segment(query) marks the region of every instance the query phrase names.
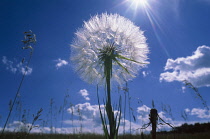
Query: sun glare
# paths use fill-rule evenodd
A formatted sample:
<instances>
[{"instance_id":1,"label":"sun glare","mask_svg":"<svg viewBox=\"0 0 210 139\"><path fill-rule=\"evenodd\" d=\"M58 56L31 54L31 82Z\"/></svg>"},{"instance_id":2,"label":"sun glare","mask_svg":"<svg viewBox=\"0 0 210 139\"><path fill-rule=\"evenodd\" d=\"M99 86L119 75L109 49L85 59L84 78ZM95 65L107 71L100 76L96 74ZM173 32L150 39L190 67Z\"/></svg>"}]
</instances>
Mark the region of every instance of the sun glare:
<instances>
[{"instance_id":1,"label":"sun glare","mask_svg":"<svg viewBox=\"0 0 210 139\"><path fill-rule=\"evenodd\" d=\"M129 2L129 6L130 4L129 8L134 10L136 13L138 9L148 10L147 9L151 6L149 4L150 0L126 0L126 2Z\"/></svg>"},{"instance_id":2,"label":"sun glare","mask_svg":"<svg viewBox=\"0 0 210 139\"><path fill-rule=\"evenodd\" d=\"M148 3L148 1L146 0L131 0L132 4L138 7L140 6L145 7Z\"/></svg>"}]
</instances>

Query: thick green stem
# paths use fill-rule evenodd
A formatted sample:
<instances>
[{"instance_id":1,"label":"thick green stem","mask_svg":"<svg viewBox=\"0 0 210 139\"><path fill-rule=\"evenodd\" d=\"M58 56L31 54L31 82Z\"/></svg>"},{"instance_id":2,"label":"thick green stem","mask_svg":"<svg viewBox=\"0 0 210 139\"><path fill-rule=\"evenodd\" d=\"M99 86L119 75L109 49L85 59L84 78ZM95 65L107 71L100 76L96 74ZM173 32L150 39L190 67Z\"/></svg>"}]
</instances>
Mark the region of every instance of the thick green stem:
<instances>
[{"instance_id":1,"label":"thick green stem","mask_svg":"<svg viewBox=\"0 0 210 139\"><path fill-rule=\"evenodd\" d=\"M115 117L111 102L111 86L112 68L112 63L113 61L119 65L121 67L127 72L128 72L126 68L124 68L116 58L120 56L115 49L114 44L113 42L110 46L102 47L104 48L100 49L100 53L99 58L102 63L103 61L104 67L104 76L106 83L106 93L107 91L106 98L106 112L109 123L110 128L109 132L109 136L106 136L106 138L113 139L117 139L118 129L119 129L120 119L121 113L120 114L119 119L118 126L117 123L117 119L118 115L117 114L115 119ZM105 118L101 116L102 122L103 122ZM121 105L121 100L120 99L119 105ZM106 128L105 134L108 132ZM121 109L120 107L120 113L121 111ZM103 126L105 127L104 124Z\"/></svg>"},{"instance_id":2,"label":"thick green stem","mask_svg":"<svg viewBox=\"0 0 210 139\"><path fill-rule=\"evenodd\" d=\"M107 112L110 128L110 139L113 139L115 135L115 125L116 125L114 121L114 114L112 109L111 100L111 85L110 81L111 82L112 66L112 60L110 56L108 56L105 61L105 66L104 68L106 77L107 93L106 111Z\"/></svg>"}]
</instances>

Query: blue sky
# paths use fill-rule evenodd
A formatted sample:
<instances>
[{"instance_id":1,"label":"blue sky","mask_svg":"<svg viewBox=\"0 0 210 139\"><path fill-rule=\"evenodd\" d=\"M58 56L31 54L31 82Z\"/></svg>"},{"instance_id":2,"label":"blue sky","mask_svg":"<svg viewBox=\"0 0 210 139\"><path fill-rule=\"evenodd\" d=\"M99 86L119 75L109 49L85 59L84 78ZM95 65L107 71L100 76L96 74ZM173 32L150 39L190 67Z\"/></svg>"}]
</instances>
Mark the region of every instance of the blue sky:
<instances>
[{"instance_id":1,"label":"blue sky","mask_svg":"<svg viewBox=\"0 0 210 139\"><path fill-rule=\"evenodd\" d=\"M22 124L18 115L22 115L25 109L28 113L27 124L32 123L32 115L36 113L40 108L44 108L41 117L42 121L36 123L39 125L43 125L43 120L49 121L50 99L53 99L53 110L54 118L52 127L56 127L57 132L71 132L75 129L80 126L81 122L76 113L76 109L81 108L84 132L101 132L100 122L97 104L96 85L89 84L80 79L80 78L73 69L70 60L70 45L78 28L82 27L84 21L89 20L92 16L106 12L109 13L116 13L129 19L144 32L150 50L149 57L150 64L145 68L141 69L138 76L128 83L131 106L137 121L129 118L128 107L126 113L126 124L132 123L133 132L144 124L148 122L148 117L149 109L152 108L152 99L161 117L174 125L179 125L185 122L191 123L198 122L210 122L210 112L204 106L193 90L185 86L183 82L186 79L196 86L209 107L210 103L210 64L208 59L210 58L210 30L209 26L210 22L210 0L195 0L191 1L183 0L147 0L145 4L138 4L138 1L127 0L58 0L46 1L40 0L21 0L17 1L13 0L1 0L0 5L0 60L0 95L1 93L0 102L0 126L2 128L9 110L9 103L11 99L13 100L22 76L21 68L25 66L20 64L22 58L28 58L29 54L29 50L22 50L24 36L23 31L32 30L36 35L37 42L34 48L32 60L29 66L31 72L26 76L18 98L22 102L21 112L17 110L21 105L16 105L9 121L10 125L8 129L13 130ZM59 107L64 105L64 98L66 94L70 95L64 109L63 119L61 113L59 113ZM117 86L112 89L113 98L117 98L118 94ZM42 126L44 131L49 132L50 123ZM73 129L71 119L72 109L75 109ZM99 88L100 95L102 98L104 89ZM40 132L39 127L32 132ZM181 117L185 112L187 119ZM162 129L167 128L167 125L159 128ZM123 90L119 92L124 97ZM117 99L113 99L113 102L117 103ZM70 103L73 104L70 108Z\"/></svg>"}]
</instances>

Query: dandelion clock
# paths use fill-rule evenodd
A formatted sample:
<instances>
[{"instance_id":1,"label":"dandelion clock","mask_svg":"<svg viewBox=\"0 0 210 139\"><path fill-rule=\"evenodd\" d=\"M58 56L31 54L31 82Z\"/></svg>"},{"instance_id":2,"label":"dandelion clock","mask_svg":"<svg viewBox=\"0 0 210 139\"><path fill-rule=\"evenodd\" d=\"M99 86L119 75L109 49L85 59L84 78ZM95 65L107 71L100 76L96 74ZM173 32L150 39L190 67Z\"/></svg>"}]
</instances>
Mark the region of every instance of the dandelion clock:
<instances>
[{"instance_id":1,"label":"dandelion clock","mask_svg":"<svg viewBox=\"0 0 210 139\"><path fill-rule=\"evenodd\" d=\"M106 93L105 106L106 116L102 114L99 100L99 96L98 101L101 119L105 136L108 139L117 139L121 116L121 99L119 99L119 110L115 116L113 108L111 101L111 82L115 81L120 84L133 78L138 74L139 69L145 66L147 62L147 55L149 51L146 43L146 39L139 27L135 26L131 21L117 14L109 14L105 13L103 14L94 16L88 21L84 23L83 27L78 30L75 34L75 38L71 46L71 59L76 70L82 79L90 83L105 84L106 89ZM108 123L105 122L108 117Z\"/></svg>"},{"instance_id":2,"label":"dandelion clock","mask_svg":"<svg viewBox=\"0 0 210 139\"><path fill-rule=\"evenodd\" d=\"M139 27L135 26L133 22L117 14L109 14L105 13L91 17L89 21L85 21L83 27L77 30L75 34L75 37L71 45L71 60L73 64L76 71L85 82L91 83L102 84L106 82L108 77L112 82L115 81L121 84L125 81L131 80L133 78L137 75L139 70L147 64L148 64L147 59L148 59L147 55L149 51L148 46L146 42L146 38L143 31Z\"/></svg>"}]
</instances>

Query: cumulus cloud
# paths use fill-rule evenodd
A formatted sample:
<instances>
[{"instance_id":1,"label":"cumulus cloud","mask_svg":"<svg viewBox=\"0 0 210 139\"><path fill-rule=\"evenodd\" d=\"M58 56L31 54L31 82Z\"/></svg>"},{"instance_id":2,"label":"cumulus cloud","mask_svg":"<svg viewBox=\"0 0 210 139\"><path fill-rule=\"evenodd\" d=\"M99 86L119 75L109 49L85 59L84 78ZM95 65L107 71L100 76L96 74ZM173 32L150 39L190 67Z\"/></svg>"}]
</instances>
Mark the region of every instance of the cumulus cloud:
<instances>
[{"instance_id":1,"label":"cumulus cloud","mask_svg":"<svg viewBox=\"0 0 210 139\"><path fill-rule=\"evenodd\" d=\"M138 119L145 123L149 123L149 117L150 109L152 108L147 107L149 106L143 105L139 107L137 107L137 113L139 114L137 118Z\"/></svg>"},{"instance_id":2,"label":"cumulus cloud","mask_svg":"<svg viewBox=\"0 0 210 139\"><path fill-rule=\"evenodd\" d=\"M89 100L91 99L88 97L89 94L87 90L85 89L83 89L79 91L79 95L80 93L84 98L84 99L88 101Z\"/></svg>"},{"instance_id":3,"label":"cumulus cloud","mask_svg":"<svg viewBox=\"0 0 210 139\"><path fill-rule=\"evenodd\" d=\"M190 115L195 116L202 119L210 119L210 110L198 108L194 108L191 110L187 108L186 110L185 108L185 112L189 114Z\"/></svg>"},{"instance_id":4,"label":"cumulus cloud","mask_svg":"<svg viewBox=\"0 0 210 139\"><path fill-rule=\"evenodd\" d=\"M144 122L149 122L149 116L151 108L145 105L141 105L143 106L137 107L137 113L141 115L138 116L138 119L143 121ZM172 122L172 118L170 118L166 117L166 113L162 111L159 111L158 114L161 118L168 122Z\"/></svg>"},{"instance_id":5,"label":"cumulus cloud","mask_svg":"<svg viewBox=\"0 0 210 139\"><path fill-rule=\"evenodd\" d=\"M76 116L80 116L84 119L92 119L94 116L94 119L97 119L97 120L94 121L99 121L99 123L102 121L98 120L99 118L100 120L100 115L99 106L97 105L91 105L91 104L87 102L88 103L78 104L76 105L71 107L68 109L67 110L71 115L72 113ZM102 113L104 110L104 105L101 105Z\"/></svg>"},{"instance_id":6,"label":"cumulus cloud","mask_svg":"<svg viewBox=\"0 0 210 139\"><path fill-rule=\"evenodd\" d=\"M89 103L84 103L82 104L78 104L74 106L71 107L67 110L69 114L75 116L73 122L73 124L71 120L67 120L63 122L68 125L72 125L72 123L75 128L79 128L81 124L85 128L87 132L91 132L95 130L93 129L97 129L96 132L97 133L101 134L103 133L101 121L99 107L98 105L92 105ZM119 133L123 133L124 126L125 124L125 132L128 133L130 132L130 123L131 125L131 132L135 134L137 130L137 129L141 128L141 124L140 126L139 123L131 122L129 120L125 119L122 116L121 123L119 129ZM105 109L104 105L101 105L101 109L102 115L104 115ZM114 110L115 115L116 115L118 111ZM144 131L148 131L151 129L149 128ZM79 120L80 119L82 120Z\"/></svg>"},{"instance_id":7,"label":"cumulus cloud","mask_svg":"<svg viewBox=\"0 0 210 139\"><path fill-rule=\"evenodd\" d=\"M6 66L6 70L10 71L15 74L17 71L22 74L29 75L32 73L32 68L28 67L26 69L26 67L23 63L23 62L18 63L15 61L8 60L6 56L3 56L2 61L2 63Z\"/></svg>"},{"instance_id":8,"label":"cumulus cloud","mask_svg":"<svg viewBox=\"0 0 210 139\"><path fill-rule=\"evenodd\" d=\"M92 105L89 103L84 103L82 104L78 104L68 109L69 114L73 114L75 117L73 122L73 126L78 129L79 129L80 125L82 124L85 130L88 132L94 131L95 128L97 131L95 130L96 133L103 133L98 105ZM136 108L136 122L130 121L128 118L124 119L124 115L122 115L121 122L119 129L119 133L123 133L124 128L125 128L125 132L128 133L130 132L130 123L131 125L131 132L135 134L140 128L144 127L144 125L149 123L149 116L151 108L145 105ZM203 118L204 120L202 121L189 121L186 123L191 124L192 124L200 122L208 122L204 119L210 118L210 112L204 109L194 108L191 110L187 108L185 111L188 115L192 116L196 116L199 118ZM172 117L170 117L169 113L162 111L158 111L158 113L159 117L165 121L165 122L170 124L175 127L183 124L187 122L185 121L179 121L175 120L174 121ZM158 125L158 131L165 130L169 130L172 128L171 127L160 120L159 119L158 123L163 123L163 125ZM68 125L72 125L72 121L71 120L67 120L63 122ZM151 126L150 126L143 131L145 132L150 132L151 130ZM104 112L104 105L101 105L102 112ZM79 115L81 118L81 120L79 120Z\"/></svg>"},{"instance_id":9,"label":"cumulus cloud","mask_svg":"<svg viewBox=\"0 0 210 139\"><path fill-rule=\"evenodd\" d=\"M29 132L29 130L32 125L31 123L24 123L20 121L13 121L13 122L8 124L8 125L5 129L5 131L14 132ZM35 130L36 130L35 126L34 129ZM38 125L34 125L37 126L38 128Z\"/></svg>"},{"instance_id":10,"label":"cumulus cloud","mask_svg":"<svg viewBox=\"0 0 210 139\"><path fill-rule=\"evenodd\" d=\"M187 123L187 124L204 123L208 122L210 117L210 111L206 110L207 109L194 108L191 110L188 108L187 108L184 110L188 116L198 116L196 117L203 119L201 120L197 119L199 120L187 121L186 123L186 120L182 121L183 120L175 120L171 117L169 113L161 111L158 111L158 113L159 117L165 121L167 123L168 123L174 127L177 127L182 125L183 124ZM143 119L144 123L148 123L149 121L149 119L147 120L149 114L150 108L148 106L144 105L138 108L140 108L139 114L143 115L141 116L143 117L139 117L138 116L139 120ZM165 124L160 120L158 120L158 123L162 123L165 125L158 125L157 131L165 130L171 130L171 127L169 125ZM148 131L151 131L151 127L149 129Z\"/></svg>"},{"instance_id":11,"label":"cumulus cloud","mask_svg":"<svg viewBox=\"0 0 210 139\"><path fill-rule=\"evenodd\" d=\"M56 67L57 69L63 66L68 65L68 62L65 60L63 60L59 58L56 60L55 61L57 62Z\"/></svg>"},{"instance_id":12,"label":"cumulus cloud","mask_svg":"<svg viewBox=\"0 0 210 139\"><path fill-rule=\"evenodd\" d=\"M70 115L74 117L73 124L71 120L68 120L64 121L64 124L72 125L73 126L79 128L82 123L82 125L85 128L87 128L87 132L90 131L90 132L94 130L93 129L97 128L97 133L103 133L101 122L99 107L98 105L92 105L89 103L85 103L81 104L78 104L74 106L71 106L67 111ZM103 114L104 112L104 105L101 105L101 108Z\"/></svg>"},{"instance_id":13,"label":"cumulus cloud","mask_svg":"<svg viewBox=\"0 0 210 139\"><path fill-rule=\"evenodd\" d=\"M65 134L69 133L68 134L72 133L72 134L76 132L77 133L79 133L79 129L75 129L75 127L62 127L64 128L56 127L58 128L53 127L49 127L45 126L43 127L37 124L38 125L34 125L34 126L30 132L31 133L50 133L52 132L61 134ZM5 129L5 131L10 132L28 132L30 127L31 127L32 124L30 123L24 123L20 121L13 121L13 122L8 124L8 125ZM87 128L83 128L83 133L91 133L93 132L88 132L91 130ZM0 127L0 131L1 130L4 128Z\"/></svg>"},{"instance_id":14,"label":"cumulus cloud","mask_svg":"<svg viewBox=\"0 0 210 139\"><path fill-rule=\"evenodd\" d=\"M160 74L160 81L172 82L175 81L183 82L183 80L186 80L193 84L194 86L198 87L202 87L204 86L209 87L210 85L210 47L203 45L204 46L199 46L195 52L190 56L184 57L180 57L174 60L173 59L169 59L167 60L165 68L164 67L165 72Z\"/></svg>"}]
</instances>

